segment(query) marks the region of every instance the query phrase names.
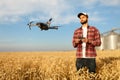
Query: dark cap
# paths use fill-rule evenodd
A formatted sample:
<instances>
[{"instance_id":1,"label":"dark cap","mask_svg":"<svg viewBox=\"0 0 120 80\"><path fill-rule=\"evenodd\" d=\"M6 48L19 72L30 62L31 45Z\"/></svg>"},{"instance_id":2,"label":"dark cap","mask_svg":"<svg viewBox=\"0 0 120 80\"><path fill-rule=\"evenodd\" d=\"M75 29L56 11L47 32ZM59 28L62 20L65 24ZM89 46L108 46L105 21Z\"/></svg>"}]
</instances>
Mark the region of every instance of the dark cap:
<instances>
[{"instance_id":1,"label":"dark cap","mask_svg":"<svg viewBox=\"0 0 120 80\"><path fill-rule=\"evenodd\" d=\"M80 13L77 15L78 19L81 15L85 15L88 19L88 14L83 12L81 13Z\"/></svg>"}]
</instances>

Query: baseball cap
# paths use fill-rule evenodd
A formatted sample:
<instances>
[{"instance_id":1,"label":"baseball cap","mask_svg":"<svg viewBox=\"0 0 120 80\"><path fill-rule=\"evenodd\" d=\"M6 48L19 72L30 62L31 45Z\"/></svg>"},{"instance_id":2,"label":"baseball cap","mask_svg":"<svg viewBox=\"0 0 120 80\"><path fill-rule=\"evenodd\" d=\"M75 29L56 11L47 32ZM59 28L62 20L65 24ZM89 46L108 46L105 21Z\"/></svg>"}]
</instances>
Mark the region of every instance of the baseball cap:
<instances>
[{"instance_id":1,"label":"baseball cap","mask_svg":"<svg viewBox=\"0 0 120 80\"><path fill-rule=\"evenodd\" d=\"M77 15L78 19L81 15L85 15L88 19L88 14L84 12L82 12Z\"/></svg>"}]
</instances>

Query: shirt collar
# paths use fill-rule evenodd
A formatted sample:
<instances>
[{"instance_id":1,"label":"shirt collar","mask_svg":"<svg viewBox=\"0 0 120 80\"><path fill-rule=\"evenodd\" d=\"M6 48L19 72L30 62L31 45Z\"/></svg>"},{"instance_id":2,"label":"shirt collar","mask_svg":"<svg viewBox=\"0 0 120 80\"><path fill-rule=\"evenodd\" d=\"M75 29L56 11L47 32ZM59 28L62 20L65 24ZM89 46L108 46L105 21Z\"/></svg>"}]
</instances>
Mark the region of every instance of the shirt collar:
<instances>
[{"instance_id":1,"label":"shirt collar","mask_svg":"<svg viewBox=\"0 0 120 80\"><path fill-rule=\"evenodd\" d=\"M88 24L87 29L90 27ZM82 26L79 28L82 29Z\"/></svg>"}]
</instances>

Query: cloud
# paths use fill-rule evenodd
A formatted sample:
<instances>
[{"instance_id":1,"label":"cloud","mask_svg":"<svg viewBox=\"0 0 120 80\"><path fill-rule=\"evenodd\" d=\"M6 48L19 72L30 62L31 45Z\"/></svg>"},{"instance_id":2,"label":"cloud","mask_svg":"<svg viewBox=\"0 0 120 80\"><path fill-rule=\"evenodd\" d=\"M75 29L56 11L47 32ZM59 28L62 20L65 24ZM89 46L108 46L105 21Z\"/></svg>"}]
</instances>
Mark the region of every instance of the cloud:
<instances>
[{"instance_id":1,"label":"cloud","mask_svg":"<svg viewBox=\"0 0 120 80\"><path fill-rule=\"evenodd\" d=\"M105 6L119 6L120 4L120 0L100 0L100 3Z\"/></svg>"},{"instance_id":2,"label":"cloud","mask_svg":"<svg viewBox=\"0 0 120 80\"><path fill-rule=\"evenodd\" d=\"M27 4L25 4L27 1L20 0L22 1L18 0L20 1L12 0L1 0L0 7L1 10L0 15L0 22L7 22L5 21L10 22L15 22L20 20L22 18L19 16L26 14L30 12Z\"/></svg>"},{"instance_id":3,"label":"cloud","mask_svg":"<svg viewBox=\"0 0 120 80\"><path fill-rule=\"evenodd\" d=\"M97 0L87 0L87 1L81 0L79 3L81 3L81 6L86 7L86 8L91 8L94 7L95 4L97 3ZM80 4L79 5L80 5Z\"/></svg>"},{"instance_id":4,"label":"cloud","mask_svg":"<svg viewBox=\"0 0 120 80\"><path fill-rule=\"evenodd\" d=\"M23 20L24 17L28 16L30 20L35 20L36 18L36 20L40 19L45 20L51 17L55 18L56 20L55 24L56 23L63 21L63 24L67 24L73 21L77 21L75 13L78 13L76 9L78 8L82 8L85 7L86 9L93 8L96 4L100 3L101 5L108 6L113 6L118 5L120 4L120 0L111 0L113 1L105 0L99 0L101 1L95 0L86 0L88 1L80 0L69 0L71 1L63 0L1 0L0 5L0 11L1 9L0 16L0 23L9 22L15 22ZM100 15L96 15L96 18L96 19L100 19L98 21L102 18L98 17L97 16L99 16ZM93 12L88 12L91 13Z\"/></svg>"},{"instance_id":5,"label":"cloud","mask_svg":"<svg viewBox=\"0 0 120 80\"><path fill-rule=\"evenodd\" d=\"M93 22L101 22L102 20L102 22L106 19L102 17L101 17L99 12L96 11L88 13L89 17L89 20Z\"/></svg>"},{"instance_id":6,"label":"cloud","mask_svg":"<svg viewBox=\"0 0 120 80\"><path fill-rule=\"evenodd\" d=\"M45 16L47 17L55 15L53 16L57 17L67 10L69 10L70 6L63 1L65 0L50 0L52 1L46 0L1 0L0 7L1 10L0 15L0 22L9 21L13 22L17 21L21 19L21 15L22 16L30 14L39 14L41 16Z\"/></svg>"}]
</instances>

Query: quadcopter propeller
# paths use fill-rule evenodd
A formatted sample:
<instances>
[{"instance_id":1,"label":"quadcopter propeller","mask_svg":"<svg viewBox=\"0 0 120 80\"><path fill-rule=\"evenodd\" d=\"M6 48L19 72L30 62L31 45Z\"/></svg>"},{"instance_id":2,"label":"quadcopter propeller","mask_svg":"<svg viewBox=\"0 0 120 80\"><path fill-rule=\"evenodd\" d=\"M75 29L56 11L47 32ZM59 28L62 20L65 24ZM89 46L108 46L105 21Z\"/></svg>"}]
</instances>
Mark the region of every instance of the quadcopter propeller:
<instances>
[{"instance_id":1,"label":"quadcopter propeller","mask_svg":"<svg viewBox=\"0 0 120 80\"><path fill-rule=\"evenodd\" d=\"M52 21L52 18L50 18L49 21Z\"/></svg>"},{"instance_id":2,"label":"quadcopter propeller","mask_svg":"<svg viewBox=\"0 0 120 80\"><path fill-rule=\"evenodd\" d=\"M31 25L33 22L32 20L31 22L26 25L28 25L30 30L31 30Z\"/></svg>"}]
</instances>

